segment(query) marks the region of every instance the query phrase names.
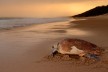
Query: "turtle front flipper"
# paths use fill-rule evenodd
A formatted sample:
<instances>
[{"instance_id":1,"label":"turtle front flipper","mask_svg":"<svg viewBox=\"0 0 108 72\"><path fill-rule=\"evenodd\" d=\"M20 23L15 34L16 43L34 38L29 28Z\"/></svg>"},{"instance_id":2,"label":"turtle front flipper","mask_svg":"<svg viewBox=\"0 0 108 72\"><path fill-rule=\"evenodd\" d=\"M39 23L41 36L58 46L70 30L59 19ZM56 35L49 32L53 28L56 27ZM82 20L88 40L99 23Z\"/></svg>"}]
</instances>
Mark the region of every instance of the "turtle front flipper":
<instances>
[{"instance_id":1,"label":"turtle front flipper","mask_svg":"<svg viewBox=\"0 0 108 72\"><path fill-rule=\"evenodd\" d=\"M50 54L54 57L57 53L58 54L57 48L52 47L52 53Z\"/></svg>"},{"instance_id":2,"label":"turtle front flipper","mask_svg":"<svg viewBox=\"0 0 108 72\"><path fill-rule=\"evenodd\" d=\"M58 51L54 51L53 53L52 51L52 56L54 57L57 53L58 55Z\"/></svg>"},{"instance_id":3,"label":"turtle front flipper","mask_svg":"<svg viewBox=\"0 0 108 72\"><path fill-rule=\"evenodd\" d=\"M98 55L97 57L97 55L88 53L88 54L85 55L85 57L96 60L97 61L101 60L100 59Z\"/></svg>"}]
</instances>

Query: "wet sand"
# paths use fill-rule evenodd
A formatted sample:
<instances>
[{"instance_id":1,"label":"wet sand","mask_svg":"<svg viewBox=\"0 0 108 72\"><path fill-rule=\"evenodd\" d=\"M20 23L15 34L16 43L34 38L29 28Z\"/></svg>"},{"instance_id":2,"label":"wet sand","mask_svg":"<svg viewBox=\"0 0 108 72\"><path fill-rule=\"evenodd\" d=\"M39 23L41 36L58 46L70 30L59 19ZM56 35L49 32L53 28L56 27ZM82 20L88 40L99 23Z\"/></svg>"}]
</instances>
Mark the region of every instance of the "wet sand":
<instances>
[{"instance_id":1,"label":"wet sand","mask_svg":"<svg viewBox=\"0 0 108 72\"><path fill-rule=\"evenodd\" d=\"M88 20L75 21L71 22L70 21L62 22L51 23L35 25L30 26L26 27L17 28L8 30L4 30L0 31L0 72L108 72L108 55L107 57L108 51L107 53L108 47L108 32L107 34L108 29L107 28L108 18L104 16L100 16L102 17L90 18L86 19ZM102 47L106 50L102 57L101 61L100 62L89 65L77 64L72 63L74 62L68 61L44 61L44 57L50 54L51 54L51 46L57 42L65 38L77 38L92 42L92 43L96 44L101 47Z\"/></svg>"}]
</instances>

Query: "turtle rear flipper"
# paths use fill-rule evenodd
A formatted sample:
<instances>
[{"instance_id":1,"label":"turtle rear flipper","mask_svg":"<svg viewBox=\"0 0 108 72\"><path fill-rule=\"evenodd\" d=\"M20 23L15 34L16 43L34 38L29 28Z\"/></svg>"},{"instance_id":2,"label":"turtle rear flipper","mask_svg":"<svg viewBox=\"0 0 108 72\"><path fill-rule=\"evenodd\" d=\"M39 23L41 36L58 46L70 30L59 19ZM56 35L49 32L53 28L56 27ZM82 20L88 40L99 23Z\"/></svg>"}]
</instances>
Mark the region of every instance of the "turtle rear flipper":
<instances>
[{"instance_id":1,"label":"turtle rear flipper","mask_svg":"<svg viewBox=\"0 0 108 72\"><path fill-rule=\"evenodd\" d=\"M85 57L96 60L97 61L101 60L100 59L99 56L98 56L94 54L86 54Z\"/></svg>"}]
</instances>

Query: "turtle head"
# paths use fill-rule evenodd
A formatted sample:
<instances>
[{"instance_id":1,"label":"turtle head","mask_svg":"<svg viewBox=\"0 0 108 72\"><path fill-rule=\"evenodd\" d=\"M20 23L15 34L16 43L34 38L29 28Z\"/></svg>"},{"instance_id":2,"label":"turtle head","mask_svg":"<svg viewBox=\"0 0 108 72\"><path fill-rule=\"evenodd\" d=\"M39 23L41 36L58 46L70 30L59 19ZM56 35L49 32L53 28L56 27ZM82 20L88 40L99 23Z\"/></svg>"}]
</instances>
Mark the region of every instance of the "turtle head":
<instances>
[{"instance_id":1,"label":"turtle head","mask_svg":"<svg viewBox=\"0 0 108 72\"><path fill-rule=\"evenodd\" d=\"M59 43L52 46L52 55L55 56L58 52L58 47Z\"/></svg>"}]
</instances>

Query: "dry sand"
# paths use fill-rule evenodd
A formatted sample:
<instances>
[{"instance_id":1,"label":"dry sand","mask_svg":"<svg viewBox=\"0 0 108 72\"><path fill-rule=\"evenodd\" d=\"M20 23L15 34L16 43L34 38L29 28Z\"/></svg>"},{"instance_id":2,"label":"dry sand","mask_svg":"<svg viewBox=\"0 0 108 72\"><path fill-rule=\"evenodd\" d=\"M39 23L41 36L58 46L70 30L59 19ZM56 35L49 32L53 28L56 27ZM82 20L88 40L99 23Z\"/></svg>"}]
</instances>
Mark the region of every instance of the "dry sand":
<instances>
[{"instance_id":1,"label":"dry sand","mask_svg":"<svg viewBox=\"0 0 108 72\"><path fill-rule=\"evenodd\" d=\"M9 30L0 31L0 72L108 72L108 51L107 53L108 47L108 32L107 26L108 28L108 17L102 16L100 17L93 18L89 18L86 20L77 21L69 22L60 22L44 24L34 25L26 27L17 28ZM72 63L74 62L68 61L48 61L44 61L44 57L50 54L51 54L51 47L52 45L60 40L68 37L71 38L77 38L86 40L98 45L98 46L102 47L106 50L102 57L100 62L89 65L77 64Z\"/></svg>"}]
</instances>

